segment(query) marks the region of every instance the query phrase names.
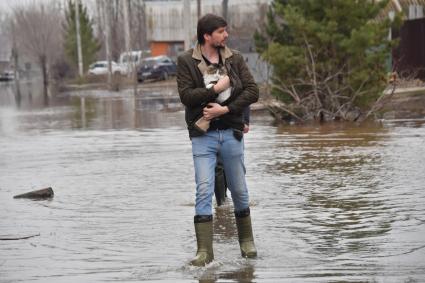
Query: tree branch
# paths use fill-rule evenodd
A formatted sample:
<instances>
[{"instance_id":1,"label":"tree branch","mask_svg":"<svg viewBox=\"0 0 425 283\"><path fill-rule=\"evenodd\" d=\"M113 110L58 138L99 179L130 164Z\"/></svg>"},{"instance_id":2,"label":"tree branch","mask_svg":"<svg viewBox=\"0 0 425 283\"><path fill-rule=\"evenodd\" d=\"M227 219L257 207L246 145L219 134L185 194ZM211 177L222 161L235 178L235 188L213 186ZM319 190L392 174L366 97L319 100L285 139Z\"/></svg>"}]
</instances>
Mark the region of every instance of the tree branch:
<instances>
[{"instance_id":1,"label":"tree branch","mask_svg":"<svg viewBox=\"0 0 425 283\"><path fill-rule=\"evenodd\" d=\"M33 237L40 236L40 234L37 234L28 236L20 237L0 237L0 240L6 241L9 240L15 240L28 239Z\"/></svg>"}]
</instances>

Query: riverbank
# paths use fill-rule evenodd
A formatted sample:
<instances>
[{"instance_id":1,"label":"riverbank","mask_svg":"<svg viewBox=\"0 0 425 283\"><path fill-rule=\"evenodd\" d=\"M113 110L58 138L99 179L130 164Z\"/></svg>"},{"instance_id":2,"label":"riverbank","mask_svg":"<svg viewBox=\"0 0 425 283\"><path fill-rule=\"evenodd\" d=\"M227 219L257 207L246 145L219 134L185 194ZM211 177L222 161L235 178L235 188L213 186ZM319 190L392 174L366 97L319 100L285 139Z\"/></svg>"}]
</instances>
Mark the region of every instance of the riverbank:
<instances>
[{"instance_id":1,"label":"riverbank","mask_svg":"<svg viewBox=\"0 0 425 283\"><path fill-rule=\"evenodd\" d=\"M422 87L407 87L397 88L392 98L384 107L381 111L383 119L404 119L425 117L425 87L421 86Z\"/></svg>"},{"instance_id":2,"label":"riverbank","mask_svg":"<svg viewBox=\"0 0 425 283\"><path fill-rule=\"evenodd\" d=\"M107 90L111 87L108 85L106 77L99 76L98 78L94 77L87 78L81 82L75 81L63 82L58 85L58 92L67 92L87 90ZM169 78L168 80L162 81L146 81L142 83L136 83L137 91L141 91L145 89L160 87L177 87L176 80L175 78ZM135 88L134 82L129 78L120 76L113 78L113 83L112 90L117 91L126 90Z\"/></svg>"}]
</instances>

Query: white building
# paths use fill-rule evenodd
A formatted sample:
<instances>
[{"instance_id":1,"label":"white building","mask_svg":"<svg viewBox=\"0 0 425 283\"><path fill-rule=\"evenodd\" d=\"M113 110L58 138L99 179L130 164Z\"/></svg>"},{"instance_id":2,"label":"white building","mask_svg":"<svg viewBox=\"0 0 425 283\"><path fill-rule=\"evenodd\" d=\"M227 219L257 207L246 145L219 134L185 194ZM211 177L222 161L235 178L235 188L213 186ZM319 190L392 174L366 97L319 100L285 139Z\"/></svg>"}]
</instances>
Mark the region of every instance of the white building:
<instances>
[{"instance_id":1,"label":"white building","mask_svg":"<svg viewBox=\"0 0 425 283\"><path fill-rule=\"evenodd\" d=\"M185 49L184 43L186 38L189 37L192 44L196 42L196 28L198 17L198 11L197 0L189 0L190 12L184 9L184 1L180 0L172 1L161 0L153 1L145 1L146 8L145 12L146 16L147 40L150 44L152 55L158 55L167 54L171 56L175 56ZM229 40L229 45L244 52L252 52L254 49L253 35L255 31L259 26L261 22L264 22L270 0L232 0L228 2L228 8L227 19L229 26L230 35ZM216 0L201 0L201 16L208 13L213 13L218 15L222 15L222 1Z\"/></svg>"}]
</instances>

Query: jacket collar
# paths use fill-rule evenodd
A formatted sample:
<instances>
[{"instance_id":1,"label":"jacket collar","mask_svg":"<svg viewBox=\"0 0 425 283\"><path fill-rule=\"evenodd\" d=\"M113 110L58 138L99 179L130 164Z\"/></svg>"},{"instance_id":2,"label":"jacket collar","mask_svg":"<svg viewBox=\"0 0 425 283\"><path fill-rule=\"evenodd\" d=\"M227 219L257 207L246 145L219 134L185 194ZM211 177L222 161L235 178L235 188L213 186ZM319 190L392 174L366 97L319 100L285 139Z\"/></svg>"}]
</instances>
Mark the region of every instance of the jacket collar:
<instances>
[{"instance_id":1,"label":"jacket collar","mask_svg":"<svg viewBox=\"0 0 425 283\"><path fill-rule=\"evenodd\" d=\"M205 73L207 69L207 65L205 61L202 56L201 47L199 43L197 43L193 50L192 57L193 58L200 61L200 62L198 65L198 67L202 74L204 74ZM226 45L224 48L220 48L220 54L223 61L223 64L225 64L226 59L230 58L233 54L231 50Z\"/></svg>"}]
</instances>

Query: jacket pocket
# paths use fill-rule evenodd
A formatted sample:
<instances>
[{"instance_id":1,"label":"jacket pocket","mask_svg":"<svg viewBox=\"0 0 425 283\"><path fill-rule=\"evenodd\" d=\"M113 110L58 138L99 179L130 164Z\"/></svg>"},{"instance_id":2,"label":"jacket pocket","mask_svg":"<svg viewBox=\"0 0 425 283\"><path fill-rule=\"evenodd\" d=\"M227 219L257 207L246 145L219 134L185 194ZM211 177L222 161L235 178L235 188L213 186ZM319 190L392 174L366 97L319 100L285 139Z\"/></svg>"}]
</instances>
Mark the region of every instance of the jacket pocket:
<instances>
[{"instance_id":1,"label":"jacket pocket","mask_svg":"<svg viewBox=\"0 0 425 283\"><path fill-rule=\"evenodd\" d=\"M243 131L241 131L237 129L233 129L233 136L239 141L241 141L243 137L244 134Z\"/></svg>"}]
</instances>

